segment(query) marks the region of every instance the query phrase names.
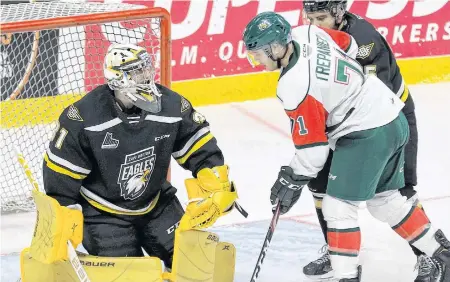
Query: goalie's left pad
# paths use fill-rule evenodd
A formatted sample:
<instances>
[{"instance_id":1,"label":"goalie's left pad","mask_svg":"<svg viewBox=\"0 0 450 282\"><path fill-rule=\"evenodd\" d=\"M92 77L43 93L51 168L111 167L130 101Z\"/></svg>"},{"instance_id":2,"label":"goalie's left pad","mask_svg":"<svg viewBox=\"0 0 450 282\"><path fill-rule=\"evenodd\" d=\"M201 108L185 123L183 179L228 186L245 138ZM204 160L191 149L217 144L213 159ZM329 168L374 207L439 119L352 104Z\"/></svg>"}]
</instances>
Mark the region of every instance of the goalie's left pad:
<instances>
[{"instance_id":1,"label":"goalie's left pad","mask_svg":"<svg viewBox=\"0 0 450 282\"><path fill-rule=\"evenodd\" d=\"M175 232L175 241L172 267L172 271L167 278L171 281L178 282L195 282L199 281L208 282L232 282L234 279L236 250L233 244L224 242L219 242L219 236L211 232L196 230L180 231L178 228Z\"/></svg>"},{"instance_id":2,"label":"goalie's left pad","mask_svg":"<svg viewBox=\"0 0 450 282\"><path fill-rule=\"evenodd\" d=\"M234 184L228 180L228 166L224 165L212 168L204 168L197 173L197 178L187 179L185 183L189 200L185 213L180 222L179 229L183 231L185 230L206 228L212 226L218 218L229 213L235 205L235 202L238 197Z\"/></svg>"},{"instance_id":3,"label":"goalie's left pad","mask_svg":"<svg viewBox=\"0 0 450 282\"><path fill-rule=\"evenodd\" d=\"M37 216L35 228L29 252L33 258L43 263L47 264L68 259L68 247L67 243L69 239L75 248L81 242L83 237L83 216L81 211L62 206L54 199L34 189L32 193L36 206Z\"/></svg>"}]
</instances>

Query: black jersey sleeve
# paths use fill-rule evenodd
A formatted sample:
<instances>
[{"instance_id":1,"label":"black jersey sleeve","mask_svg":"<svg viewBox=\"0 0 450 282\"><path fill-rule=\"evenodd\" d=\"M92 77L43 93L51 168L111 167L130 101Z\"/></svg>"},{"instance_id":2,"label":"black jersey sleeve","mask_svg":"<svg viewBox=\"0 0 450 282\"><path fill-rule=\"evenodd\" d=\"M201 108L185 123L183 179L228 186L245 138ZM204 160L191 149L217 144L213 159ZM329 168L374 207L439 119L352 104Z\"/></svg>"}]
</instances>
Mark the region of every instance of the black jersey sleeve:
<instances>
[{"instance_id":1,"label":"black jersey sleeve","mask_svg":"<svg viewBox=\"0 0 450 282\"><path fill-rule=\"evenodd\" d=\"M78 203L79 193L83 180L91 173L91 166L90 159L88 155L88 145L83 132L83 120L76 106L72 105L63 111L59 118L59 125L44 155L43 172L44 189L48 195L56 199L61 205L65 206Z\"/></svg>"},{"instance_id":2,"label":"black jersey sleeve","mask_svg":"<svg viewBox=\"0 0 450 282\"><path fill-rule=\"evenodd\" d=\"M374 26L365 20L356 15L350 14L349 25L347 28L347 32L353 36L359 46L356 58L358 62L362 65L366 74L375 74L381 80L391 89L393 88L392 81L391 82L392 72L396 71L391 67L396 65L391 62L392 52L388 44Z\"/></svg>"},{"instance_id":3,"label":"black jersey sleeve","mask_svg":"<svg viewBox=\"0 0 450 282\"><path fill-rule=\"evenodd\" d=\"M224 164L223 154L218 146L217 141L210 131L209 123L206 120L204 116L193 108L189 101L182 97L181 98L181 116L182 120L179 127L173 153L171 154L182 167L191 171L195 178L198 171L206 167L210 168Z\"/></svg>"}]
</instances>

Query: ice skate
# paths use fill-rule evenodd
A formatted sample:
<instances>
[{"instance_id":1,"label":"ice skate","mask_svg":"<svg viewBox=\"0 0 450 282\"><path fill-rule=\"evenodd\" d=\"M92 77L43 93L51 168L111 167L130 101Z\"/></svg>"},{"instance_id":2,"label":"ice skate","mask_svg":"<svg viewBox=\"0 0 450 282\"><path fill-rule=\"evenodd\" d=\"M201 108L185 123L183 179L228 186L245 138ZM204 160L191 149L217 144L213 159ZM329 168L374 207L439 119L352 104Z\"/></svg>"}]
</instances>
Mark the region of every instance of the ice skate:
<instances>
[{"instance_id":1,"label":"ice skate","mask_svg":"<svg viewBox=\"0 0 450 282\"><path fill-rule=\"evenodd\" d=\"M418 270L418 275L414 282L450 282L450 242L446 238L442 231L438 230L435 235L436 240L438 241L441 246L434 254L432 257L422 256L419 257L416 267Z\"/></svg>"},{"instance_id":2,"label":"ice skate","mask_svg":"<svg viewBox=\"0 0 450 282\"><path fill-rule=\"evenodd\" d=\"M418 275L414 282L427 282L436 281L436 277L433 278L434 274L438 271L438 262L437 262L432 258L425 255L422 255L418 257L418 261L415 268L418 270Z\"/></svg>"},{"instance_id":3,"label":"ice skate","mask_svg":"<svg viewBox=\"0 0 450 282\"><path fill-rule=\"evenodd\" d=\"M303 273L309 278L313 280L326 280L333 277L333 270L331 266L330 256L328 250L328 245L324 245L320 250L319 253L320 253L324 254L319 258L318 259L313 261L306 265L303 269Z\"/></svg>"}]
</instances>

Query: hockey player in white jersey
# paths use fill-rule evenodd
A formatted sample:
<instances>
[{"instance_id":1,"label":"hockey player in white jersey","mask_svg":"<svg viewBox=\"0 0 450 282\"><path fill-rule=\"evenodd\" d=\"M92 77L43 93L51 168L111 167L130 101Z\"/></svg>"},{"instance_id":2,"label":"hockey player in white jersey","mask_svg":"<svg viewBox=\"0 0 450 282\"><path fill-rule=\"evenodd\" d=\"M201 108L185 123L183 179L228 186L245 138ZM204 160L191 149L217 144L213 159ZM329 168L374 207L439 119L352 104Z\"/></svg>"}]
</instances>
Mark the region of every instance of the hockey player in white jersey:
<instances>
[{"instance_id":1,"label":"hockey player in white jersey","mask_svg":"<svg viewBox=\"0 0 450 282\"><path fill-rule=\"evenodd\" d=\"M330 148L334 150L326 195L323 201L323 212L328 225L327 235L334 277L339 281L361 281L361 269L358 260L361 241L361 233L358 222L358 205L365 200L368 208L373 217L389 224L393 230L410 243L440 263L442 270L432 281L450 281L450 244L441 230L436 230L422 209L416 206L414 202L401 195L398 190L404 186L403 166L404 162L404 148L409 136L407 121L401 110L405 104L376 76L365 76L361 66L354 58L357 47L351 35L338 31L325 29L314 26L301 26L293 30L288 22L281 16L272 12L265 12L258 15L248 23L243 35L250 62L254 65L262 64L270 71L281 69L276 94L290 119L292 136L296 151L290 165L281 167L276 181L272 188L270 199L273 205L280 200L282 213L286 213L298 200L304 187L311 179L315 178L326 162Z\"/></svg>"}]
</instances>

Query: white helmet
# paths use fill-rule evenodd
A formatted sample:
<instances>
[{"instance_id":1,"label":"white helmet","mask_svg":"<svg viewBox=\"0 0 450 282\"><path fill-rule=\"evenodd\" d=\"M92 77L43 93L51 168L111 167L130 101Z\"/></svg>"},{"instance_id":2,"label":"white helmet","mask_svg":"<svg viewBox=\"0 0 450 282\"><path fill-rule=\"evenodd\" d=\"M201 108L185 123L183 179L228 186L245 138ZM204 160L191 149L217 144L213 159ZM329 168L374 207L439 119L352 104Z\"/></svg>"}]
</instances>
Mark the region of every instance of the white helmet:
<instances>
[{"instance_id":1,"label":"white helmet","mask_svg":"<svg viewBox=\"0 0 450 282\"><path fill-rule=\"evenodd\" d=\"M115 90L116 96L126 97L128 103L149 112L156 113L161 110L161 95L154 82L155 70L150 56L147 52L145 48L131 44L120 44L116 43L111 45L108 49L105 57L104 68L104 74L110 89Z\"/></svg>"}]
</instances>

